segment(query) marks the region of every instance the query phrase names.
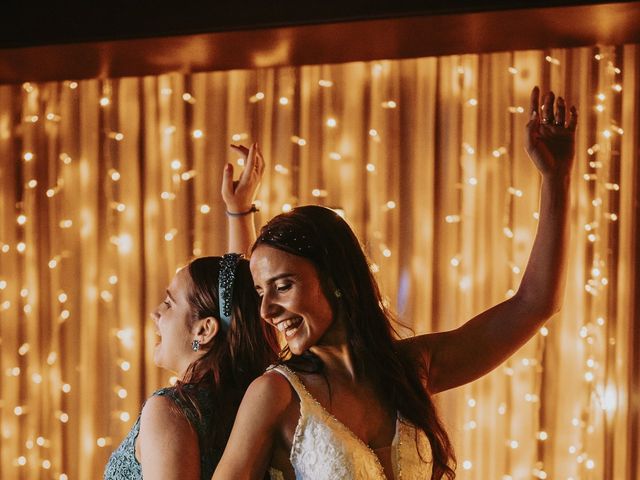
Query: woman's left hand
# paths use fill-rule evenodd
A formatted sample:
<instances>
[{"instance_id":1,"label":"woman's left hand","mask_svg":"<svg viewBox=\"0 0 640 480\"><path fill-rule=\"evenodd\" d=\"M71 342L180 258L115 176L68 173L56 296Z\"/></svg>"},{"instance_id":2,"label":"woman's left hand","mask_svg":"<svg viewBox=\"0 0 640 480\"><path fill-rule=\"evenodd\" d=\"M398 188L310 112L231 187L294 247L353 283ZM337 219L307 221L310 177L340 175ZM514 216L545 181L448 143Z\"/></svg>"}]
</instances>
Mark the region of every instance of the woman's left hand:
<instances>
[{"instance_id":1,"label":"woman's left hand","mask_svg":"<svg viewBox=\"0 0 640 480\"><path fill-rule=\"evenodd\" d=\"M539 96L540 92L538 87L534 87L531 94L531 117L526 127L525 146L526 150L538 169L544 177L561 177L569 175L572 165L575 152L575 134L577 123L577 112L574 106L570 108L568 121L566 117L566 107L564 99L560 97L556 100L553 92L548 92L543 98L541 110L539 113Z\"/></svg>"},{"instance_id":2,"label":"woman's left hand","mask_svg":"<svg viewBox=\"0 0 640 480\"><path fill-rule=\"evenodd\" d=\"M235 213L245 212L250 209L255 198L265 167L265 162L258 146L255 142L250 148L240 145L231 145L232 148L243 156L245 160L244 168L237 181L233 181L234 170L232 164L227 164L224 170L221 192L224 201L228 212Z\"/></svg>"}]
</instances>

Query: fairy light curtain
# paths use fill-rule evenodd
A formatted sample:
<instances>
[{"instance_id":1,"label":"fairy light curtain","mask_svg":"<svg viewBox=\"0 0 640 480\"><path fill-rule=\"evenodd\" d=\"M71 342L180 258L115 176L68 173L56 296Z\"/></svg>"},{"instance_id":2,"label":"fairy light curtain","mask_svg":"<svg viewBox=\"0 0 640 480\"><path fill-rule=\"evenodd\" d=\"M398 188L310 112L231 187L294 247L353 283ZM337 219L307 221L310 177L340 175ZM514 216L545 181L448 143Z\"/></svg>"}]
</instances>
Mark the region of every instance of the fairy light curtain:
<instances>
[{"instance_id":1,"label":"fairy light curtain","mask_svg":"<svg viewBox=\"0 0 640 480\"><path fill-rule=\"evenodd\" d=\"M536 84L564 93L581 113L572 197L572 239L568 286L564 309L509 361L482 380L439 396L440 406L457 448L459 479L628 479L640 460L631 433L639 405L630 402L630 387L639 367L632 364L630 339L638 328L631 311L632 239L637 135L639 46L502 53L216 73L0 86L0 478L77 480L100 477L107 457L128 431L147 395L171 379L151 363L155 337L149 316L176 268L193 256L225 252L226 221L218 191L224 163L240 163L227 145L258 140L270 164L259 197L261 222L279 212L307 202L342 208L364 243L391 305L416 333L454 328L476 313L513 294L521 277L536 228L539 176L522 150L530 88Z\"/></svg>"}]
</instances>

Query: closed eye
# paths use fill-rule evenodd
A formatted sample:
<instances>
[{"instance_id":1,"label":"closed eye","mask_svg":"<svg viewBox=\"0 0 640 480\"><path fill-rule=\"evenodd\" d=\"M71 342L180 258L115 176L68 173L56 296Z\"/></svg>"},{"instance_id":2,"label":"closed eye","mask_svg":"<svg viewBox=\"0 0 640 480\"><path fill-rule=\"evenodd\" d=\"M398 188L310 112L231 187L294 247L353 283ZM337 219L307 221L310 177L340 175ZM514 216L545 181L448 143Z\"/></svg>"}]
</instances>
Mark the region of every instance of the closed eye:
<instances>
[{"instance_id":1,"label":"closed eye","mask_svg":"<svg viewBox=\"0 0 640 480\"><path fill-rule=\"evenodd\" d=\"M279 292L285 292L289 290L291 288L292 284L291 283L288 283L284 284L276 286L276 290Z\"/></svg>"}]
</instances>

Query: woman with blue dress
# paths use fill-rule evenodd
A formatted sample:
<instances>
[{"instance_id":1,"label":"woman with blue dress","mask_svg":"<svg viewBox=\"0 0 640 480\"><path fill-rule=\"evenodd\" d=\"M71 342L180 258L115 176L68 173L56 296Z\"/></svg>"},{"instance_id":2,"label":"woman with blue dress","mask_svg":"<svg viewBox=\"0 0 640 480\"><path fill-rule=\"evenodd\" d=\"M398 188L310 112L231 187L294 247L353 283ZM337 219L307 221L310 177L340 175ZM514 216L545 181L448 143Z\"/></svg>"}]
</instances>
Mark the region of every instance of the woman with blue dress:
<instances>
[{"instance_id":1,"label":"woman with blue dress","mask_svg":"<svg viewBox=\"0 0 640 480\"><path fill-rule=\"evenodd\" d=\"M177 272L166 291L166 297L151 314L159 339L154 351L154 364L177 374L179 379L174 386L160 389L147 399L137 420L127 436L111 456L104 472L104 480L171 479L191 480L210 479L226 445L241 399L248 385L275 359L277 348L276 333L259 318L259 299L254 289L248 263L239 252L221 256L196 258ZM246 158L246 165L238 182L233 182L233 169L230 164L225 168L222 190L229 218L230 250L244 253L255 237L252 214L256 210L251 206L264 169L264 162L256 144L249 149L235 146Z\"/></svg>"}]
</instances>

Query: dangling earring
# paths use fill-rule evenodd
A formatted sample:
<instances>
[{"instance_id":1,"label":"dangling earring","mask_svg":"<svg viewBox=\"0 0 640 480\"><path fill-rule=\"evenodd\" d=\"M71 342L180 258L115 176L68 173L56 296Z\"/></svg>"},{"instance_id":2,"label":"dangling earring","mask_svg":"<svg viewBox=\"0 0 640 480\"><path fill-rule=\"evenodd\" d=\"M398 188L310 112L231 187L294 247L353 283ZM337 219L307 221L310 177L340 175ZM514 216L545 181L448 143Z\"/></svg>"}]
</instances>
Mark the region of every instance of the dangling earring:
<instances>
[{"instance_id":1,"label":"dangling earring","mask_svg":"<svg viewBox=\"0 0 640 480\"><path fill-rule=\"evenodd\" d=\"M194 352L195 352L199 351L200 347L200 342L198 339L194 339L192 342L191 347Z\"/></svg>"}]
</instances>

